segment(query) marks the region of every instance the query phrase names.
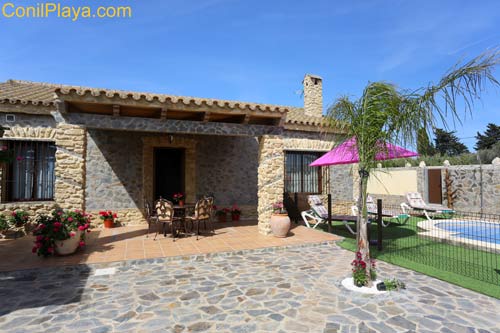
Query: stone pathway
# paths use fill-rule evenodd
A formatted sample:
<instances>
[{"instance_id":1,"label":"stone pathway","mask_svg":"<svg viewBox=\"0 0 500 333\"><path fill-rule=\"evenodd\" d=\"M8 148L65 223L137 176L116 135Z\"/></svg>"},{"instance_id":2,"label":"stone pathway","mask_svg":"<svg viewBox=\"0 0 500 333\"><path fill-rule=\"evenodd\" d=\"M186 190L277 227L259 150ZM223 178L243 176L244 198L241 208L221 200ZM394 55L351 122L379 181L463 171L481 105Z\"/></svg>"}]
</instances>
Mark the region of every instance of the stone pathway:
<instances>
[{"instance_id":1,"label":"stone pathway","mask_svg":"<svg viewBox=\"0 0 500 333\"><path fill-rule=\"evenodd\" d=\"M296 247L276 251L262 250L176 259L154 259L107 264L106 267L116 267L116 275L94 276L96 266L73 266L0 274L0 330L6 332L256 332L444 332L500 332L500 300L493 299L417 273L383 263L378 266L383 278L397 277L407 282L408 290L375 296L360 295L342 289L339 281L349 273L352 254L330 243L316 246Z\"/></svg>"}]
</instances>

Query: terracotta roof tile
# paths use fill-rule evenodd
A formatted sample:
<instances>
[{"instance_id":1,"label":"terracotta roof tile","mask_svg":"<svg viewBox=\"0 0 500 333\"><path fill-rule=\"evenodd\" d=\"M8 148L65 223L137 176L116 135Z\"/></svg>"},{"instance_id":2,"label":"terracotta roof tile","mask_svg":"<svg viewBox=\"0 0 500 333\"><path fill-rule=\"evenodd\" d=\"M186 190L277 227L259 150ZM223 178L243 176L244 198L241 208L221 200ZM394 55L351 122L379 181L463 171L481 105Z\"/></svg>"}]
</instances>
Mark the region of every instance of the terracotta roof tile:
<instances>
[{"instance_id":1,"label":"terracotta roof tile","mask_svg":"<svg viewBox=\"0 0 500 333\"><path fill-rule=\"evenodd\" d=\"M315 126L320 126L327 125L327 122L324 117L318 117L314 116L306 115L303 108L298 108L294 107L290 108L287 114L286 122L292 124L304 125Z\"/></svg>"},{"instance_id":2,"label":"terracotta roof tile","mask_svg":"<svg viewBox=\"0 0 500 333\"><path fill-rule=\"evenodd\" d=\"M85 87L15 80L9 80L0 84L0 103L19 103L26 104L31 103L35 105L41 103L45 105L53 104L56 98L56 94L67 95L73 93L82 96L86 95L99 96L104 96L110 98L118 97L124 99L130 98L137 101L142 99L147 102L156 101L163 102L168 101L174 103L182 103L186 105L193 104L200 106L204 104L209 106L216 105L221 107L245 109L284 113L288 111L289 107L278 105L246 102L185 96L177 96L173 95L128 91Z\"/></svg>"},{"instance_id":3,"label":"terracotta roof tile","mask_svg":"<svg viewBox=\"0 0 500 333\"><path fill-rule=\"evenodd\" d=\"M216 105L220 107L235 108L257 110L272 112L287 112L286 123L290 124L310 126L321 126L326 124L325 118L305 115L303 108L235 101L204 98L147 93L118 90L93 88L27 81L15 80L9 80L5 82L0 82L0 103L44 105L45 106L53 105L58 93L64 95L75 93L82 96L88 94L94 96L119 97L123 99L131 98L135 100L156 101L162 102L169 101L175 103L182 103L186 105L193 104L200 106L204 104L209 106Z\"/></svg>"}]
</instances>

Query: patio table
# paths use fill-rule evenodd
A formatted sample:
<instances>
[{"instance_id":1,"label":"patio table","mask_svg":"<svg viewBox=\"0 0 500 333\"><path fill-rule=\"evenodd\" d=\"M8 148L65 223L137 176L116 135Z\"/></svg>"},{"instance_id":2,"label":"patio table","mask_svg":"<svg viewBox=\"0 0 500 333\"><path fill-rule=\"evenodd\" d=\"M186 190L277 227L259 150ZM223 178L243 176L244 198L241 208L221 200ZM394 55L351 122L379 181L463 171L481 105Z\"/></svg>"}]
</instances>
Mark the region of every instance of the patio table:
<instances>
[{"instance_id":1,"label":"patio table","mask_svg":"<svg viewBox=\"0 0 500 333\"><path fill-rule=\"evenodd\" d=\"M186 221L185 217L187 216L188 212L193 210L195 208L195 204L193 203L186 203L182 206L181 206L177 204L173 205L174 213L174 217L177 217L179 222L181 222L181 226L184 230L185 234L186 232L187 234ZM165 237L166 235L166 231L164 235ZM172 231L175 232L175 230Z\"/></svg>"}]
</instances>

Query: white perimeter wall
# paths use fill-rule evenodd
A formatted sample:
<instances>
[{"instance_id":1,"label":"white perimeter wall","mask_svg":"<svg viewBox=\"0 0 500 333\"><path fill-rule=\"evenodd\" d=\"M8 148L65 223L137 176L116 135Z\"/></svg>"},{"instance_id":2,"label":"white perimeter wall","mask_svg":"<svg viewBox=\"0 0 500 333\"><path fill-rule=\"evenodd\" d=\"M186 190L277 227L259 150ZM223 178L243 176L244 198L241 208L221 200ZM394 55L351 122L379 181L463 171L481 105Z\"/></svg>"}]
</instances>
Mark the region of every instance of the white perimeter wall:
<instances>
[{"instance_id":1,"label":"white perimeter wall","mask_svg":"<svg viewBox=\"0 0 500 333\"><path fill-rule=\"evenodd\" d=\"M379 194L404 195L408 192L418 192L417 170L411 170L403 169L401 170L371 170L368 185L368 193L373 194Z\"/></svg>"}]
</instances>

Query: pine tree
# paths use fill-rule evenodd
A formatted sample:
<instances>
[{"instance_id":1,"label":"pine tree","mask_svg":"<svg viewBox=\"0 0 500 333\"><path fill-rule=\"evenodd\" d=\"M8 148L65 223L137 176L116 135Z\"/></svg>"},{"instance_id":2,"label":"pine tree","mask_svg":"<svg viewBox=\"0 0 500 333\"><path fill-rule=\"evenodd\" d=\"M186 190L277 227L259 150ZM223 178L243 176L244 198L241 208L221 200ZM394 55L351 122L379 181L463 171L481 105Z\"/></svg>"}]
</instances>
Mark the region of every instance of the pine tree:
<instances>
[{"instance_id":1,"label":"pine tree","mask_svg":"<svg viewBox=\"0 0 500 333\"><path fill-rule=\"evenodd\" d=\"M437 127L434 131L435 137L434 142L435 140L435 148L440 155L454 156L469 152L468 148L461 142L455 134L455 131L446 131Z\"/></svg>"},{"instance_id":2,"label":"pine tree","mask_svg":"<svg viewBox=\"0 0 500 333\"><path fill-rule=\"evenodd\" d=\"M478 132L477 133L476 137L477 143L476 141L475 149L478 150L490 149L495 143L500 142L500 126L492 123L488 123L486 131L482 134Z\"/></svg>"}]
</instances>

